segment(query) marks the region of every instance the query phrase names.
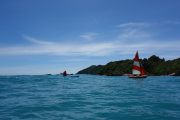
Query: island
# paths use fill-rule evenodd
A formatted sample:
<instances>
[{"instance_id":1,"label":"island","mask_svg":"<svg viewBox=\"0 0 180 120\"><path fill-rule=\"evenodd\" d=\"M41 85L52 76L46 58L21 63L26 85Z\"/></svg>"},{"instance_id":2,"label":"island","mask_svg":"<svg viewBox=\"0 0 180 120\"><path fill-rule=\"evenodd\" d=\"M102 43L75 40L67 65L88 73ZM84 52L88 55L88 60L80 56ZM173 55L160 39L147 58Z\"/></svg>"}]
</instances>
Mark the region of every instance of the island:
<instances>
[{"instance_id":1,"label":"island","mask_svg":"<svg viewBox=\"0 0 180 120\"><path fill-rule=\"evenodd\" d=\"M179 58L172 60L167 60L167 61L163 58L161 58L155 55L150 56L152 57L141 59L141 62L145 69L147 74L150 75L158 75L156 76L163 75L180 76L180 58ZM123 60L110 62L105 65L93 65L89 67L79 71L77 74L85 74L100 75L115 76L119 76L131 74L132 64L133 66L133 60L127 59L128 60Z\"/></svg>"}]
</instances>

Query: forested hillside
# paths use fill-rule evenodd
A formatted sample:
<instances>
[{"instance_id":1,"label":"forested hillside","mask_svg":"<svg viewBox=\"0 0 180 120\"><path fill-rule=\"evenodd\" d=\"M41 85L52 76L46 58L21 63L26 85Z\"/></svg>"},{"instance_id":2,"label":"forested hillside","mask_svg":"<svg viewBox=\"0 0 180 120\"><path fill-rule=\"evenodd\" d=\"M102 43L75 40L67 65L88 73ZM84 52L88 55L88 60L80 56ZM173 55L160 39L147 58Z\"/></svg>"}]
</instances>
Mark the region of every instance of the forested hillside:
<instances>
[{"instance_id":1,"label":"forested hillside","mask_svg":"<svg viewBox=\"0 0 180 120\"><path fill-rule=\"evenodd\" d=\"M141 59L141 62L145 69L147 74L150 75L168 75L174 73L174 75L180 75L180 58L172 60L165 61L164 57L163 59L162 59L157 56L154 55L148 58ZM116 61L107 63L106 65L93 65L89 67L78 72L78 74L90 74L101 75L118 76L125 74L130 74L131 72L133 61L128 59L126 60Z\"/></svg>"}]
</instances>

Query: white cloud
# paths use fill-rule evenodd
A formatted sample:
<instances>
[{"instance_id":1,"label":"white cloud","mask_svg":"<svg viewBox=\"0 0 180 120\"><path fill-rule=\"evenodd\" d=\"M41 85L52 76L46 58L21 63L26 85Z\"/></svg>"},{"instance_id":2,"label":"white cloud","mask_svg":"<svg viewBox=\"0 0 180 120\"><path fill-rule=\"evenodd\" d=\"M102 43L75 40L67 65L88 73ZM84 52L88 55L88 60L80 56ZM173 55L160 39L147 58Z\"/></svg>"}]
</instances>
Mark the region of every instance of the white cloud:
<instances>
[{"instance_id":1,"label":"white cloud","mask_svg":"<svg viewBox=\"0 0 180 120\"><path fill-rule=\"evenodd\" d=\"M44 41L39 40L29 36L25 35L23 35L23 38L29 41L30 42L34 43L34 44L47 45L54 44L52 42Z\"/></svg>"},{"instance_id":2,"label":"white cloud","mask_svg":"<svg viewBox=\"0 0 180 120\"><path fill-rule=\"evenodd\" d=\"M180 52L180 48L179 47L180 41L179 39L175 39L165 40L154 37L154 33L150 29L152 30L157 23L147 23L141 22L143 23L137 22L139 23L131 22L130 23L126 23L118 25L120 31L117 38L119 42L121 49L119 49L122 55L123 54L130 54L137 50L139 50L144 53L147 54L151 55L154 54L161 55L168 54L177 53L176 55L174 54L174 56L178 56L178 52ZM177 21L176 24L178 24ZM158 33L158 30L157 31Z\"/></svg>"},{"instance_id":3,"label":"white cloud","mask_svg":"<svg viewBox=\"0 0 180 120\"><path fill-rule=\"evenodd\" d=\"M150 23L126 23L120 25L120 32L113 38L112 39L114 40L109 40L105 42L100 42L96 41L96 42L81 43L82 42L76 43L66 43L52 42L41 40L25 35L23 35L24 39L32 43L32 44L24 46L5 46L0 48L0 55L39 55L44 54L62 56L103 56L112 55L131 54L138 50L142 53L151 55L156 53L158 55L166 53L167 54L177 53L176 56L180 52L180 48L179 47L180 41L179 39L173 40L174 39L168 40L156 39L153 35L153 33L149 32L147 28L152 27ZM87 33L83 35L80 36L88 39L92 39L90 36L89 38ZM133 26L140 26L138 27L131 27Z\"/></svg>"},{"instance_id":4,"label":"white cloud","mask_svg":"<svg viewBox=\"0 0 180 120\"><path fill-rule=\"evenodd\" d=\"M129 23L124 23L117 26L117 27L121 28L125 28L136 27L147 27L151 25L151 24L143 22L127 22Z\"/></svg>"},{"instance_id":5,"label":"white cloud","mask_svg":"<svg viewBox=\"0 0 180 120\"><path fill-rule=\"evenodd\" d=\"M116 41L100 43L86 44L65 44L55 43L51 42L50 44L39 44L39 42L37 39L33 38L34 39L38 42L28 46L4 47L1 47L0 50L0 55L37 55L46 54L64 56L103 56L115 54L117 55L124 54L131 54L135 52L136 50L140 50L141 53L148 53L146 54L153 53L159 51L171 53L176 51L180 52L179 46L180 42L180 41L176 40L176 42L163 42L163 43L159 41L151 41L145 42L147 41L141 42L143 41L131 44L126 42ZM42 43L44 42L42 41L41 41Z\"/></svg>"},{"instance_id":6,"label":"white cloud","mask_svg":"<svg viewBox=\"0 0 180 120\"><path fill-rule=\"evenodd\" d=\"M79 36L81 37L81 38L88 41L94 40L98 34L96 33L86 33Z\"/></svg>"},{"instance_id":7,"label":"white cloud","mask_svg":"<svg viewBox=\"0 0 180 120\"><path fill-rule=\"evenodd\" d=\"M165 21L164 24L169 24L180 25L180 21L179 21L167 20L169 21Z\"/></svg>"},{"instance_id":8,"label":"white cloud","mask_svg":"<svg viewBox=\"0 0 180 120\"><path fill-rule=\"evenodd\" d=\"M153 36L149 33L143 30L136 28L127 28L129 29L125 29L121 30L121 31L118 36L118 40L119 39L123 41L127 41L136 42L143 40L147 40L151 38L149 37Z\"/></svg>"},{"instance_id":9,"label":"white cloud","mask_svg":"<svg viewBox=\"0 0 180 120\"><path fill-rule=\"evenodd\" d=\"M152 38L150 37L154 36L149 32L148 31L152 25L153 24L141 22L134 23L136 22L128 22L130 23L125 23L118 25L118 27L120 31L118 35L118 38L119 40L133 43L135 42L136 43L144 40L148 40Z\"/></svg>"},{"instance_id":10,"label":"white cloud","mask_svg":"<svg viewBox=\"0 0 180 120\"><path fill-rule=\"evenodd\" d=\"M32 45L24 46L18 46L12 47L14 46L8 47L1 47L0 50L0 55L33 55L46 54L57 55L70 56L74 55L83 56L102 56L107 54L116 46L112 43L105 42L103 43L79 44L70 44L66 43L50 42L44 41L33 38L34 37L25 36L24 38L29 41L33 43Z\"/></svg>"}]
</instances>

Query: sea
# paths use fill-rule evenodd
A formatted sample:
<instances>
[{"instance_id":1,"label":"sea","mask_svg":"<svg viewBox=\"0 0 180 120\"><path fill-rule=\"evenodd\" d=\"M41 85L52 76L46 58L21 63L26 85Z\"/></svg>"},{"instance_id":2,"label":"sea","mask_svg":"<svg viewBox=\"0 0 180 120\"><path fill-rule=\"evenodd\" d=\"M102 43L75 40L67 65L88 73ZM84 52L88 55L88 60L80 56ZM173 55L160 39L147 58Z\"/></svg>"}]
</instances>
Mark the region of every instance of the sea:
<instances>
[{"instance_id":1,"label":"sea","mask_svg":"<svg viewBox=\"0 0 180 120\"><path fill-rule=\"evenodd\" d=\"M21 75L17 76L0 76L0 120L180 120L180 77L170 76L150 76L144 79L131 79L126 76L108 76L86 75L79 75L79 77L73 77L71 76L65 77L58 75Z\"/></svg>"}]
</instances>

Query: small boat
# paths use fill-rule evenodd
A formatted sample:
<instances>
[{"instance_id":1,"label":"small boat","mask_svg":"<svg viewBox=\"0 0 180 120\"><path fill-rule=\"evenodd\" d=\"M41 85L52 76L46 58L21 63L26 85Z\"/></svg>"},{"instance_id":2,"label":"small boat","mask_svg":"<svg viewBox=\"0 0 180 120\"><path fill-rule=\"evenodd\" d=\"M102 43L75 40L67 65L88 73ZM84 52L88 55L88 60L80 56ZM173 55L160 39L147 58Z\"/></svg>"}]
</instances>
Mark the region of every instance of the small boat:
<instances>
[{"instance_id":1,"label":"small boat","mask_svg":"<svg viewBox=\"0 0 180 120\"><path fill-rule=\"evenodd\" d=\"M129 78L146 78L147 76L145 73L145 71L141 63L140 62L139 58L138 51L137 51L133 60L134 62L133 63L132 74L128 75Z\"/></svg>"},{"instance_id":2,"label":"small boat","mask_svg":"<svg viewBox=\"0 0 180 120\"><path fill-rule=\"evenodd\" d=\"M77 75L71 74L67 74L67 72L65 70L63 73L59 73L65 77L68 77L66 76L71 77L80 77Z\"/></svg>"},{"instance_id":3,"label":"small boat","mask_svg":"<svg viewBox=\"0 0 180 120\"><path fill-rule=\"evenodd\" d=\"M175 76L176 74L177 73L172 73L167 76Z\"/></svg>"},{"instance_id":4,"label":"small boat","mask_svg":"<svg viewBox=\"0 0 180 120\"><path fill-rule=\"evenodd\" d=\"M65 70L62 74L63 76L67 76L67 72Z\"/></svg>"},{"instance_id":5,"label":"small boat","mask_svg":"<svg viewBox=\"0 0 180 120\"><path fill-rule=\"evenodd\" d=\"M70 75L70 77L80 77L77 75Z\"/></svg>"}]
</instances>

